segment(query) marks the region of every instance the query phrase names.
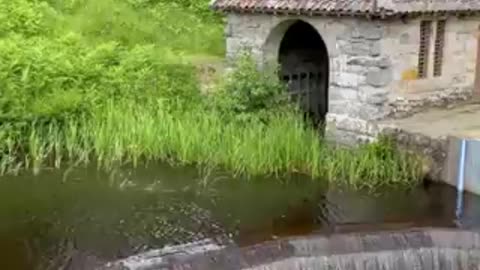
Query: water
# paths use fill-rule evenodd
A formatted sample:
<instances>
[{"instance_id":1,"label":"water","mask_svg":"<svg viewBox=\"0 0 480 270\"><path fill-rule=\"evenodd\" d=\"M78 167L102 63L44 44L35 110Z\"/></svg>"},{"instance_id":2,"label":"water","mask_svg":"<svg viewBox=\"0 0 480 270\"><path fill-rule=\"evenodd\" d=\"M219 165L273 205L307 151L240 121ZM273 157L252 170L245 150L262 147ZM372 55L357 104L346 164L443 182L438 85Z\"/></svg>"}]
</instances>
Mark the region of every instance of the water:
<instances>
[{"instance_id":1,"label":"water","mask_svg":"<svg viewBox=\"0 0 480 270\"><path fill-rule=\"evenodd\" d=\"M169 244L178 244L207 238L212 238L219 242L232 240L241 247L285 236L328 234L338 232L372 231L418 227L455 227L480 228L479 208L480 197L465 193L460 223L455 220L456 189L442 185L422 186L409 191L401 190L382 191L376 196L364 192L342 191L328 187L325 183L304 178L300 176L292 176L287 179L236 179L220 173L211 174L201 173L192 168L178 168L156 165L148 168L118 170L108 173L89 168L66 170L46 170L36 176L28 174L0 178L0 269L91 269L106 262Z\"/></svg>"}]
</instances>

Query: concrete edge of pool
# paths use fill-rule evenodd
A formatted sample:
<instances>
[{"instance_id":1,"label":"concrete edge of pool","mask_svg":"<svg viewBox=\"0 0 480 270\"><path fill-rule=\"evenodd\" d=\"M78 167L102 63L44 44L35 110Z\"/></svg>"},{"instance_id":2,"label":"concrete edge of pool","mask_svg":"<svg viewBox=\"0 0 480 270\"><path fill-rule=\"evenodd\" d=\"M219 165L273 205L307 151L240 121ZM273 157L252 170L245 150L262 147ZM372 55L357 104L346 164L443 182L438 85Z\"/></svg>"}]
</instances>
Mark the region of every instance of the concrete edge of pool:
<instances>
[{"instance_id":1,"label":"concrete edge of pool","mask_svg":"<svg viewBox=\"0 0 480 270\"><path fill-rule=\"evenodd\" d=\"M108 264L103 269L145 270L174 269L283 269L421 269L480 269L480 231L431 228L415 228L406 230L392 231L384 231L373 233L355 233L293 237L270 241L246 247L239 247L233 244L222 245L208 239L202 241L150 251Z\"/></svg>"}]
</instances>

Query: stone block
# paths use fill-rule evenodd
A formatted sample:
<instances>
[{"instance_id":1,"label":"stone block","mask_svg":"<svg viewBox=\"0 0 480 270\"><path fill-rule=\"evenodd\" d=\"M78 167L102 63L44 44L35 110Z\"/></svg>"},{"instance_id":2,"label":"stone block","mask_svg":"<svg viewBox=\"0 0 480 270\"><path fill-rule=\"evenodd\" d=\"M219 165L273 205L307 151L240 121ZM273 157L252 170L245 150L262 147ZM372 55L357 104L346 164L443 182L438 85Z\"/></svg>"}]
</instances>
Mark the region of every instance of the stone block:
<instances>
[{"instance_id":1,"label":"stone block","mask_svg":"<svg viewBox=\"0 0 480 270\"><path fill-rule=\"evenodd\" d=\"M374 42L371 47L369 52L370 56L380 56L381 54L381 46L380 42Z\"/></svg>"},{"instance_id":2,"label":"stone block","mask_svg":"<svg viewBox=\"0 0 480 270\"><path fill-rule=\"evenodd\" d=\"M331 65L331 70L334 72L340 72L344 71L347 65L348 56L344 55L339 55L335 57L331 57L331 61L330 59Z\"/></svg>"},{"instance_id":3,"label":"stone block","mask_svg":"<svg viewBox=\"0 0 480 270\"><path fill-rule=\"evenodd\" d=\"M354 38L362 38L368 40L380 40L383 36L383 34L384 30L382 26L372 22L373 21L369 21L367 22L354 24L351 29L351 37Z\"/></svg>"},{"instance_id":4,"label":"stone block","mask_svg":"<svg viewBox=\"0 0 480 270\"><path fill-rule=\"evenodd\" d=\"M262 26L258 23L250 23L252 24L248 24L246 27L248 30L257 29L261 27Z\"/></svg>"},{"instance_id":5,"label":"stone block","mask_svg":"<svg viewBox=\"0 0 480 270\"><path fill-rule=\"evenodd\" d=\"M352 140L346 140L356 144L360 141L367 142L374 140L380 131L380 127L374 123L344 114L338 114L329 112L326 117L327 127L326 125L327 132L334 141L342 143L345 143L345 137L342 135L348 135L346 136Z\"/></svg>"},{"instance_id":6,"label":"stone block","mask_svg":"<svg viewBox=\"0 0 480 270\"><path fill-rule=\"evenodd\" d=\"M345 72L333 72L332 76L332 80L331 84L334 86L342 87L347 88L356 88L362 83L365 81L365 76L364 76L360 74Z\"/></svg>"},{"instance_id":7,"label":"stone block","mask_svg":"<svg viewBox=\"0 0 480 270\"><path fill-rule=\"evenodd\" d=\"M355 65L371 67L387 68L391 66L392 64L390 58L386 57L379 57L381 58L376 57L362 56L357 56L359 57L354 57L348 60L347 63L349 65Z\"/></svg>"},{"instance_id":8,"label":"stone block","mask_svg":"<svg viewBox=\"0 0 480 270\"><path fill-rule=\"evenodd\" d=\"M367 84L368 84L375 87L384 87L391 83L393 79L392 69L386 68L388 69L381 69L374 71L370 71L367 73L366 80Z\"/></svg>"},{"instance_id":9,"label":"stone block","mask_svg":"<svg viewBox=\"0 0 480 270\"><path fill-rule=\"evenodd\" d=\"M406 44L410 44L411 40L410 42L410 37L409 33L403 33L402 35L401 33L399 40L399 44L405 45Z\"/></svg>"},{"instance_id":10,"label":"stone block","mask_svg":"<svg viewBox=\"0 0 480 270\"><path fill-rule=\"evenodd\" d=\"M346 114L331 113L329 112L328 116L327 121L333 122L336 128L343 130L354 132L358 134L369 134L373 131L372 127L368 124L368 122L364 120L357 117L353 117Z\"/></svg>"},{"instance_id":11,"label":"stone block","mask_svg":"<svg viewBox=\"0 0 480 270\"><path fill-rule=\"evenodd\" d=\"M387 103L388 99L388 95L389 93L387 89L383 88L377 88L369 86L361 86L359 90L359 94L358 96L360 101L367 104L376 105L383 105Z\"/></svg>"},{"instance_id":12,"label":"stone block","mask_svg":"<svg viewBox=\"0 0 480 270\"><path fill-rule=\"evenodd\" d=\"M361 110L359 110L357 117L361 119L370 121L379 120L385 118L387 114L386 110L381 105L375 106L377 105L370 105L366 104L364 105L363 105Z\"/></svg>"},{"instance_id":13,"label":"stone block","mask_svg":"<svg viewBox=\"0 0 480 270\"><path fill-rule=\"evenodd\" d=\"M350 107L349 102L345 100L331 100L329 103L329 113L336 114L344 115L348 115L349 113L352 109L352 107Z\"/></svg>"},{"instance_id":14,"label":"stone block","mask_svg":"<svg viewBox=\"0 0 480 270\"><path fill-rule=\"evenodd\" d=\"M334 87L336 88L331 88L329 91L329 100L333 101L340 100L358 100L358 92L356 89L346 88Z\"/></svg>"},{"instance_id":15,"label":"stone block","mask_svg":"<svg viewBox=\"0 0 480 270\"><path fill-rule=\"evenodd\" d=\"M371 55L372 47L372 42L364 40L351 40L349 41L339 41L340 50L344 53L348 55L357 56L367 55Z\"/></svg>"},{"instance_id":16,"label":"stone block","mask_svg":"<svg viewBox=\"0 0 480 270\"><path fill-rule=\"evenodd\" d=\"M346 65L345 69L347 72L357 74L362 76L366 76L368 69L363 66L359 65Z\"/></svg>"},{"instance_id":17,"label":"stone block","mask_svg":"<svg viewBox=\"0 0 480 270\"><path fill-rule=\"evenodd\" d=\"M357 100L345 100L341 101L331 101L329 108L329 113L339 114L347 116L350 119L365 120L378 119L383 118L384 114L379 108L375 108L375 106L366 105ZM351 130L357 130L357 128Z\"/></svg>"}]
</instances>

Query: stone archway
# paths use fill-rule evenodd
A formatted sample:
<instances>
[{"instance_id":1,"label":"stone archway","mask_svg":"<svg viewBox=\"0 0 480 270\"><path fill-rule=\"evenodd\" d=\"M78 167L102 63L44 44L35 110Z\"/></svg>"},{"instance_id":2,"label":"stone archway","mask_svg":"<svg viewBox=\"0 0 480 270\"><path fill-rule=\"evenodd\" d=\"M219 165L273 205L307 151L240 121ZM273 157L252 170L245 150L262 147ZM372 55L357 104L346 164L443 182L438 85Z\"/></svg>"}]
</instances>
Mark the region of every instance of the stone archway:
<instances>
[{"instance_id":1,"label":"stone archway","mask_svg":"<svg viewBox=\"0 0 480 270\"><path fill-rule=\"evenodd\" d=\"M279 65L281 78L288 84L289 91L292 95L299 103L301 107L316 123L324 121L328 110L329 61L328 51L324 41L316 29L308 23L301 20L289 20L281 23L273 30L265 46L264 51L265 60L272 62L274 59Z\"/></svg>"}]
</instances>

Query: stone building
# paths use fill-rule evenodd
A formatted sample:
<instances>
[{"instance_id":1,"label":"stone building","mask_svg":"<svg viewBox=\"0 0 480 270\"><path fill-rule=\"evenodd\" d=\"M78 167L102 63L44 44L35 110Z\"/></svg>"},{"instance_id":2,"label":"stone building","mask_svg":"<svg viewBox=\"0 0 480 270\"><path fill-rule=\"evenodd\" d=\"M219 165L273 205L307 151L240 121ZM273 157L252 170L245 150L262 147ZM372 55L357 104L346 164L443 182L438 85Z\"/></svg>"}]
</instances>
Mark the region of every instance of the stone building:
<instances>
[{"instance_id":1,"label":"stone building","mask_svg":"<svg viewBox=\"0 0 480 270\"><path fill-rule=\"evenodd\" d=\"M303 106L317 117L326 119L327 129L339 139L348 142L375 137L379 131L373 123L383 119L404 117L432 106L441 106L458 101L471 99L476 94L480 95L480 60L477 56L480 46L480 0L213 0L212 7L227 14L226 38L228 58L232 59L242 51L247 50L262 63L276 63L280 65L281 76L288 84L291 91L302 98Z\"/></svg>"}]
</instances>

